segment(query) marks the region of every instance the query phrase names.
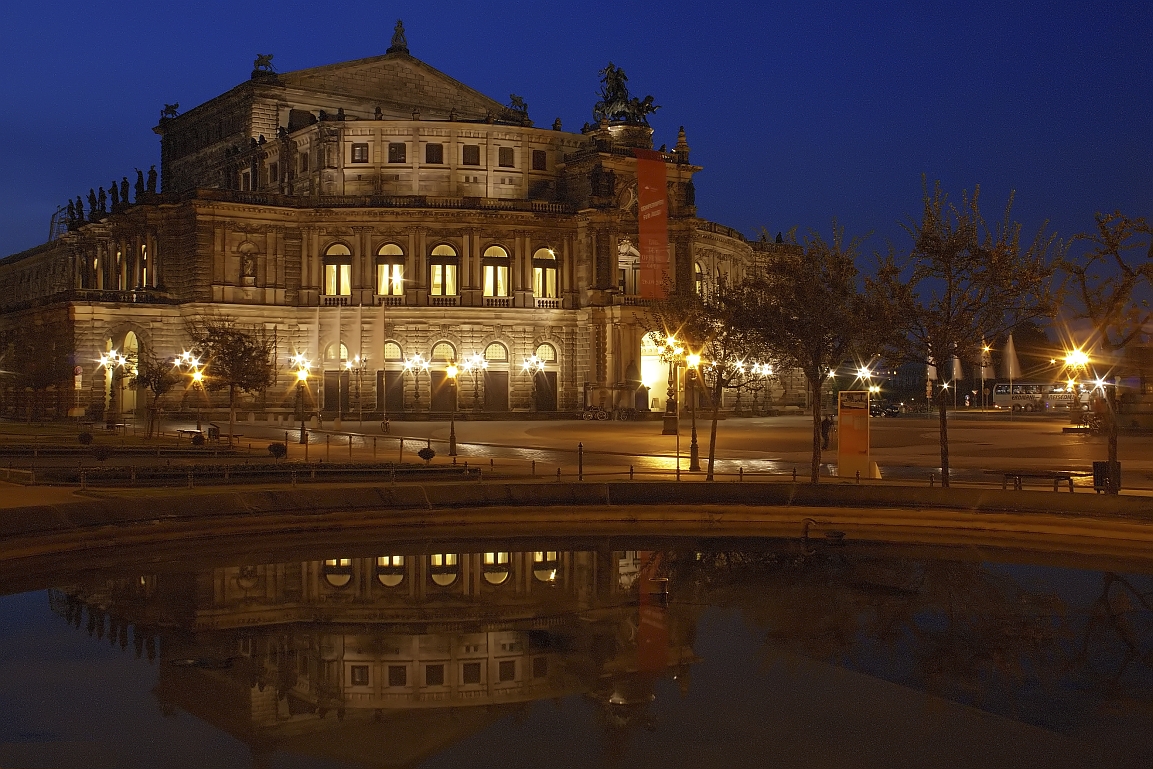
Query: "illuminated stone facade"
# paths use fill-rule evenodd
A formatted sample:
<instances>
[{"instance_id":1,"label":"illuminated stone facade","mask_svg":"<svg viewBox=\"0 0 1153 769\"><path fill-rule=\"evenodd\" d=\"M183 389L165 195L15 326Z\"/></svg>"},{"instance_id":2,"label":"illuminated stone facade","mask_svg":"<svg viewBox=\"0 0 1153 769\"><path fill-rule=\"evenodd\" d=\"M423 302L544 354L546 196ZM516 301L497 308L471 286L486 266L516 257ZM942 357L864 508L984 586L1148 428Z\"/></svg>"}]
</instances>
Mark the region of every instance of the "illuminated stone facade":
<instances>
[{"instance_id":1,"label":"illuminated stone facade","mask_svg":"<svg viewBox=\"0 0 1153 769\"><path fill-rule=\"evenodd\" d=\"M249 81L183 114L161 117L161 187L87 218L49 243L0 261L0 334L42 323L46 306L66 318L54 327L73 349L54 388L56 411L142 410L145 399L129 391L111 396L112 375L95 367L101 352L147 348L162 357L176 356L187 345L186 320L210 310L263 329L276 340L280 376L270 391L241 405L261 418L291 418L296 393L287 358L301 353L316 364L307 407L326 414L449 411L452 396L443 372L449 359L487 358L488 369L474 381L466 374L459 385L458 407L495 413L580 410L586 405L664 409L668 368L642 345L647 329L638 283L635 147L652 149L652 130L644 125L602 122L577 133L532 125L524 109L503 106L412 57L404 45L382 56L283 74L259 66ZM758 251L784 247L749 242L735 230L697 218L689 147L682 131L664 157L669 197L669 260L674 290L703 290L720 276L737 279ZM774 403L803 403L804 387L787 378ZM404 361L417 354L433 362L427 375L404 375ZM161 403L167 410L191 408L191 392L181 389ZM544 362L540 374L526 374L523 363L535 355ZM9 391L5 406L13 410L20 396ZM359 372L348 373L348 361L361 362Z\"/></svg>"}]
</instances>

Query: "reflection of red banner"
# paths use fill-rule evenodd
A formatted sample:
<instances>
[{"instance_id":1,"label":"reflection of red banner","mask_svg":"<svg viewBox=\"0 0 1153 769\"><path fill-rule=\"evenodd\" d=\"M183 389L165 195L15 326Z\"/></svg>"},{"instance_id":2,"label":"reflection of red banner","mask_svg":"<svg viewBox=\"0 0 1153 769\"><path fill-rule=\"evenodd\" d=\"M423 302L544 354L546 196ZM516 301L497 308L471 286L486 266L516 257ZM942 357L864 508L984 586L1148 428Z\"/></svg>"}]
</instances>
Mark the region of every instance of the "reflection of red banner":
<instances>
[{"instance_id":1,"label":"reflection of red banner","mask_svg":"<svg viewBox=\"0 0 1153 769\"><path fill-rule=\"evenodd\" d=\"M667 610L662 602L667 590L667 582L657 577L661 557L661 553L642 551L636 555L644 561L639 580L638 645L637 649L638 667L641 672L661 673L668 667L669 632Z\"/></svg>"},{"instance_id":2,"label":"reflection of red banner","mask_svg":"<svg viewBox=\"0 0 1153 769\"><path fill-rule=\"evenodd\" d=\"M650 150L634 149L637 160L639 250L640 256L639 295L643 298L664 298L666 294L666 282L668 274L668 243L667 224L668 214L665 160L661 153Z\"/></svg>"}]
</instances>

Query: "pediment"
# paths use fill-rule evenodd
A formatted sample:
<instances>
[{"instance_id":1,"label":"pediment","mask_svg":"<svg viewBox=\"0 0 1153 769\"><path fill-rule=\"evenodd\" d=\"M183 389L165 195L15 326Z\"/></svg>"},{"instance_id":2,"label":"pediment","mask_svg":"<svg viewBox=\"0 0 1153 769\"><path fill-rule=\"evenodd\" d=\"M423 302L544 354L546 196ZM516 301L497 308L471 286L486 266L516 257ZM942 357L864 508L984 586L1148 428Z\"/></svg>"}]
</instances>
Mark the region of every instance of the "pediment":
<instances>
[{"instance_id":1,"label":"pediment","mask_svg":"<svg viewBox=\"0 0 1153 769\"><path fill-rule=\"evenodd\" d=\"M340 95L427 112L429 117L445 115L452 109L464 119L483 118L489 111L499 115L503 105L407 54L394 53L374 57L290 72L278 75L279 82L288 87L334 95Z\"/></svg>"}]
</instances>

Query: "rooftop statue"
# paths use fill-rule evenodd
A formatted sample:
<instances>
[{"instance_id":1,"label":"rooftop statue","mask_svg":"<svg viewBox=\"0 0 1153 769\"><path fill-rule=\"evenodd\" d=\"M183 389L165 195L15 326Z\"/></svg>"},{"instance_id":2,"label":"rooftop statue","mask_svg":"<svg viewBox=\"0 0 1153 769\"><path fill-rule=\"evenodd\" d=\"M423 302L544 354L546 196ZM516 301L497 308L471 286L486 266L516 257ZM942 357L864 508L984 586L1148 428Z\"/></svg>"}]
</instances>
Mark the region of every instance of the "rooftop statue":
<instances>
[{"instance_id":1,"label":"rooftop statue","mask_svg":"<svg viewBox=\"0 0 1153 769\"><path fill-rule=\"evenodd\" d=\"M386 52L389 53L401 53L408 54L409 51L402 20L398 20L395 26L390 46Z\"/></svg>"},{"instance_id":2,"label":"rooftop statue","mask_svg":"<svg viewBox=\"0 0 1153 769\"><path fill-rule=\"evenodd\" d=\"M260 54L258 53L255 58L251 77L255 79L263 76L274 75L275 71L272 65L273 54Z\"/></svg>"},{"instance_id":3,"label":"rooftop statue","mask_svg":"<svg viewBox=\"0 0 1153 769\"><path fill-rule=\"evenodd\" d=\"M165 104L161 112L161 120L177 117L180 103L173 103L171 104Z\"/></svg>"},{"instance_id":4,"label":"rooftop statue","mask_svg":"<svg viewBox=\"0 0 1153 769\"><path fill-rule=\"evenodd\" d=\"M628 78L623 69L610 62L600 73L602 86L600 92L601 100L595 104L593 114L594 122L598 123L603 121L622 122L648 126L648 116L654 113L660 107L654 104L652 95L641 98L630 96L627 85Z\"/></svg>"}]
</instances>

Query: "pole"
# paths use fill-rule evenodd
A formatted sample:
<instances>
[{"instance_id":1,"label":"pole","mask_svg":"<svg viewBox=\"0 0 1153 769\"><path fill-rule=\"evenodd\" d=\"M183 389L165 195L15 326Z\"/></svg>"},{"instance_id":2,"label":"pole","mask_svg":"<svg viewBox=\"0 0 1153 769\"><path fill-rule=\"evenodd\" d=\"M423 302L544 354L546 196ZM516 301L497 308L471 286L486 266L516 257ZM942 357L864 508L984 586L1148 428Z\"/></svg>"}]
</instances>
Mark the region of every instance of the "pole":
<instances>
[{"instance_id":1,"label":"pole","mask_svg":"<svg viewBox=\"0 0 1153 769\"><path fill-rule=\"evenodd\" d=\"M691 367L688 371L690 379L689 382L689 391L691 423L690 461L689 470L692 472L700 472L699 451L696 423L696 416L695 412L696 398L695 392L696 386L696 369Z\"/></svg>"},{"instance_id":2,"label":"pole","mask_svg":"<svg viewBox=\"0 0 1153 769\"><path fill-rule=\"evenodd\" d=\"M457 394L456 377L452 377L452 392L453 398L450 416L449 456L453 457L457 457L457 446L455 430L455 417L457 401Z\"/></svg>"},{"instance_id":3,"label":"pole","mask_svg":"<svg viewBox=\"0 0 1153 769\"><path fill-rule=\"evenodd\" d=\"M578 481L583 481L583 463L584 455L583 442L578 442L578 450L577 454L578 464Z\"/></svg>"},{"instance_id":4,"label":"pole","mask_svg":"<svg viewBox=\"0 0 1153 769\"><path fill-rule=\"evenodd\" d=\"M298 381L297 394L298 408L300 419L300 436L299 443L303 444L307 447L308 439L305 424L305 418L303 402L303 382ZM306 461L307 459L307 448L306 450Z\"/></svg>"}]
</instances>

